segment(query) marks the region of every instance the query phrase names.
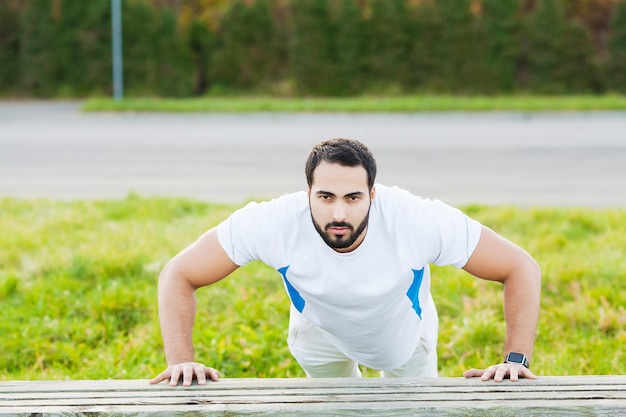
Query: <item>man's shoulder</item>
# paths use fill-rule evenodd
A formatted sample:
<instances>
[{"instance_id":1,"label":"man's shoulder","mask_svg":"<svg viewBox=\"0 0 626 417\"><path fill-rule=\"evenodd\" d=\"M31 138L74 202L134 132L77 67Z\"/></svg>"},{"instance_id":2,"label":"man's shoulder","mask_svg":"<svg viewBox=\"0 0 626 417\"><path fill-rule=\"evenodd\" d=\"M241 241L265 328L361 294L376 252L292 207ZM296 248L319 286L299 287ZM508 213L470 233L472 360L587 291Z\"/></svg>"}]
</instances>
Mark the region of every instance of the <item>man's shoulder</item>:
<instances>
[{"instance_id":1,"label":"man's shoulder","mask_svg":"<svg viewBox=\"0 0 626 417\"><path fill-rule=\"evenodd\" d=\"M376 184L376 193L374 201L375 209L377 211L385 216L392 214L397 217L406 214L413 217L418 216L425 221L429 221L428 218L432 216L446 215L451 210L456 210L456 209L440 200L427 198L413 193L408 190L395 186L387 186L380 184Z\"/></svg>"},{"instance_id":2,"label":"man's shoulder","mask_svg":"<svg viewBox=\"0 0 626 417\"><path fill-rule=\"evenodd\" d=\"M381 184L376 184L376 191L375 200L377 200L382 204L391 204L403 202L420 203L431 201L414 194L407 190L396 186L388 186Z\"/></svg>"},{"instance_id":3,"label":"man's shoulder","mask_svg":"<svg viewBox=\"0 0 626 417\"><path fill-rule=\"evenodd\" d=\"M229 217L220 224L220 229L227 230L229 234L236 233L241 233L245 235L253 235L278 234L286 232L293 231L296 226L305 219L308 212L306 192L298 192L296 193L286 194L269 200L251 201L233 212Z\"/></svg>"}]
</instances>

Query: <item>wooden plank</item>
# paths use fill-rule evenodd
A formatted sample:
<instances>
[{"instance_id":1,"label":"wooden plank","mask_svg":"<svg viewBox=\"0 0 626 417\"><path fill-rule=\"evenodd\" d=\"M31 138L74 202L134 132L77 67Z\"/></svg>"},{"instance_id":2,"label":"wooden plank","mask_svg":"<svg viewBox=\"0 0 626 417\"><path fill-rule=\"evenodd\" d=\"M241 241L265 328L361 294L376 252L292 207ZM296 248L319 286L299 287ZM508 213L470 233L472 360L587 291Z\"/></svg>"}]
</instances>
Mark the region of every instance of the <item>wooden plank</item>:
<instances>
[{"instance_id":1,"label":"wooden plank","mask_svg":"<svg viewBox=\"0 0 626 417\"><path fill-rule=\"evenodd\" d=\"M623 392L626 385L625 377L611 377L599 381L589 380L585 377L575 378L578 383L571 383L572 378L565 377L561 378L556 377L547 381L545 377L535 381L524 380L514 383L507 381L500 384L492 382L482 382L475 379L450 379L444 378L415 380L381 379L281 379L223 379L218 382L202 386L195 385L184 389L180 387L170 387L164 383L154 386L143 380L99 381L36 381L0 382L0 393L36 392L43 393L49 392L54 393L64 392L81 393L116 392L121 393L130 391L150 393L161 395L176 395L181 392L191 391L234 392L235 396L245 391L251 391L264 395L268 392L277 392L282 391L297 394L317 390L324 391L328 390L348 392L352 390L358 393L411 391L420 392L458 391L463 392L491 392L504 391L508 392L555 391L601 391L609 389Z\"/></svg>"},{"instance_id":2,"label":"wooden plank","mask_svg":"<svg viewBox=\"0 0 626 417\"><path fill-rule=\"evenodd\" d=\"M63 381L12 381L0 382L0 415L27 416L37 415L48 416L147 416L165 413L175 416L212 416L265 415L271 412L273 416L304 415L354 415L362 416L431 415L435 412L439 415L462 415L466 416L499 415L523 416L532 415L594 415L603 416L626 415L626 376L585 376L581 377L544 377L534 381L527 380L499 383L460 378L388 379L373 378L317 379L225 379L204 386L170 387L166 384L151 385L145 380Z\"/></svg>"},{"instance_id":3,"label":"wooden plank","mask_svg":"<svg viewBox=\"0 0 626 417\"><path fill-rule=\"evenodd\" d=\"M374 417L383 416L387 417L404 416L462 416L466 417L483 416L523 417L530 416L555 416L572 417L581 416L618 417L624 415L623 411L608 404L604 406L590 407L585 404L574 403L564 407L555 408L549 403L532 404L522 408L505 404L494 404L488 408L465 406L441 408L405 403L404 405L391 408L379 408L373 409L351 404L342 404L329 408L306 404L297 408L288 408L281 405L275 406L261 406L254 409L224 406L189 410L175 406L155 407L144 407L140 409L131 406L113 408L103 407L75 408L70 411L64 408L45 407L40 409L30 408L17 408L7 415L19 417L34 416L74 416L78 417L87 416L92 417L98 415L105 416L122 416L126 417L135 416L170 416L179 417L214 416L226 417L241 416L272 416L283 417L304 416L353 416Z\"/></svg>"},{"instance_id":4,"label":"wooden plank","mask_svg":"<svg viewBox=\"0 0 626 417\"><path fill-rule=\"evenodd\" d=\"M493 387L489 390L455 389L444 389L440 387L416 387L412 389L390 390L384 387L361 390L354 388L332 388L320 389L314 388L308 389L302 388L290 390L271 390L267 389L247 390L235 390L231 389L226 391L209 387L204 390L184 388L151 391L133 390L108 392L102 391L49 391L43 392L34 390L7 393L11 398L0 396L0 406L8 401L13 402L18 400L35 402L47 400L68 398L92 401L98 398L111 398L121 402L129 401L133 398L142 398L148 401L152 398L169 399L168 401L176 401L181 398L210 396L213 401L253 401L265 398L278 398L282 401L289 402L291 398L296 401L305 398L312 400L317 397L341 395L342 399L350 397L352 402L365 397L377 396L394 401L395 397L410 395L415 399L428 398L434 395L441 397L465 399L469 400L489 393L489 399L506 399L513 395L517 398L524 399L538 399L544 397L551 399L604 398L623 398L626 394L626 386L612 386L609 391L604 387L600 389L588 386L582 386L575 389L559 387L540 390L530 386L528 390L508 389L497 389Z\"/></svg>"},{"instance_id":5,"label":"wooden plank","mask_svg":"<svg viewBox=\"0 0 626 417\"><path fill-rule=\"evenodd\" d=\"M225 391L230 390L261 390L328 389L387 389L392 391L399 389L440 389L444 388L492 392L500 388L509 391L543 390L548 389L577 390L581 387L589 387L589 389L603 389L607 387L624 389L626 385L626 376L577 376L573 377L541 377L536 380L521 380L517 382L505 381L501 383L483 382L477 379L449 378L396 379L366 378L347 378L325 379L290 378L259 379L255 378L232 379L222 378L218 383L209 383L205 386L195 385L184 389L193 390L201 390L212 389ZM22 387L25 391L54 392L70 391L75 392L100 392L117 391L121 392L130 390L151 392L168 391L180 391L180 387L171 387L165 383L150 386L146 380L99 380L95 381L83 380L64 380L62 381L0 381L0 394L6 392L18 392Z\"/></svg>"}]
</instances>

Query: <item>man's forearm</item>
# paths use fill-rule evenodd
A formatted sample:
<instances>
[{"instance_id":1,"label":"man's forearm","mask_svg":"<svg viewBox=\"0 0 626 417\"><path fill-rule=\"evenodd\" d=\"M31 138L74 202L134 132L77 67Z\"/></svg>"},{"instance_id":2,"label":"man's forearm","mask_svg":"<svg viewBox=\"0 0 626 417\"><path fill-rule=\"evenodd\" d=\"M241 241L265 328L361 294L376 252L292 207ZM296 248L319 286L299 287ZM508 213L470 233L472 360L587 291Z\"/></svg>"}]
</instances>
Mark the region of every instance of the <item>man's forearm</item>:
<instances>
[{"instance_id":1,"label":"man's forearm","mask_svg":"<svg viewBox=\"0 0 626 417\"><path fill-rule=\"evenodd\" d=\"M517 271L516 275L511 277L505 282L504 297L504 309L507 331L505 346L505 354L512 351L525 354L529 359L532 357L537 328L538 317L540 305L541 279L541 273L536 263L531 259L523 270Z\"/></svg>"},{"instance_id":2,"label":"man's forearm","mask_svg":"<svg viewBox=\"0 0 626 417\"><path fill-rule=\"evenodd\" d=\"M190 362L194 360L194 352L192 340L193 328L196 310L195 288L191 287L186 281L166 268L162 273L159 279L158 296L160 324L166 359L168 365L183 362Z\"/></svg>"}]
</instances>

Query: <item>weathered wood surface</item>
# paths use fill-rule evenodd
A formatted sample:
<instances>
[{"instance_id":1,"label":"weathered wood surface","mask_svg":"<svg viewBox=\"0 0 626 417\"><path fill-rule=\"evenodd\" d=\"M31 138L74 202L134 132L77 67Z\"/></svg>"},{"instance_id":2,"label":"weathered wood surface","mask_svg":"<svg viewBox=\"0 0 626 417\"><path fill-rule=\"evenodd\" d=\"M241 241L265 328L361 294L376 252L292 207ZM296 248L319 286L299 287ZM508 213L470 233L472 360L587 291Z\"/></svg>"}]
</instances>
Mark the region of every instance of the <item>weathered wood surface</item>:
<instances>
[{"instance_id":1,"label":"weathered wood surface","mask_svg":"<svg viewBox=\"0 0 626 417\"><path fill-rule=\"evenodd\" d=\"M203 386L169 387L166 383L150 386L146 380L52 381L0 381L0 415L25 416L143 416L158 415L181 416L236 416L240 415L305 416L428 416L432 415L465 416L626 416L626 376L579 376L575 377L542 377L535 381L527 380L516 382L483 382L477 379L448 378L394 379L369 378L351 379L223 379Z\"/></svg>"}]
</instances>

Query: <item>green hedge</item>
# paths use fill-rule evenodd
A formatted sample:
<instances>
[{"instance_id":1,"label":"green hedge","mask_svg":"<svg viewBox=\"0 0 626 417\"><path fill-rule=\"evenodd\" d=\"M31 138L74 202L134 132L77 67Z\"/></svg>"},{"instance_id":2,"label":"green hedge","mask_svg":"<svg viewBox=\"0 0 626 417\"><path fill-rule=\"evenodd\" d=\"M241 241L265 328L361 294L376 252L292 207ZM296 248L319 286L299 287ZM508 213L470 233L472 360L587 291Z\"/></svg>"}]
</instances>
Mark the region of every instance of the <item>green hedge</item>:
<instances>
[{"instance_id":1,"label":"green hedge","mask_svg":"<svg viewBox=\"0 0 626 417\"><path fill-rule=\"evenodd\" d=\"M231 93L345 96L360 94L497 94L528 93L553 94L626 93L626 0L602 3L611 5L605 27L595 27L573 12L564 0L525 1L521 0L327 0L232 0L221 16L217 28L210 28L200 14L184 18L179 10L157 5L164 2L144 0L123 0L124 82L127 96L190 96ZM6 0L0 3L0 96L71 97L111 95L111 0Z\"/></svg>"}]
</instances>

